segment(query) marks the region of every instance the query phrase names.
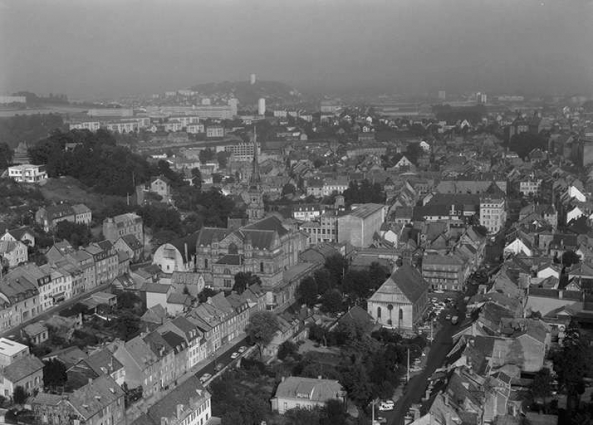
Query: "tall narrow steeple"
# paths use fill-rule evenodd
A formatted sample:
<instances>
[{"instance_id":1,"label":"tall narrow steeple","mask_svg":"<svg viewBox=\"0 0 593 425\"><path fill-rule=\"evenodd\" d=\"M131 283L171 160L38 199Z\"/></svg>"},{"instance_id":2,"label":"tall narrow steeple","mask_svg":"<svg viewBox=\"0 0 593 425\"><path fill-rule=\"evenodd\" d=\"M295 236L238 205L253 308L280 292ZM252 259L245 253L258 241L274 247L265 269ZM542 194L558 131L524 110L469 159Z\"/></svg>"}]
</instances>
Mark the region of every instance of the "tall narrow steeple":
<instances>
[{"instance_id":1,"label":"tall narrow steeple","mask_svg":"<svg viewBox=\"0 0 593 425\"><path fill-rule=\"evenodd\" d=\"M256 127L254 124L253 143L254 147L253 166L252 173L250 181L251 186L259 185L261 182L261 178L259 166L258 149Z\"/></svg>"}]
</instances>

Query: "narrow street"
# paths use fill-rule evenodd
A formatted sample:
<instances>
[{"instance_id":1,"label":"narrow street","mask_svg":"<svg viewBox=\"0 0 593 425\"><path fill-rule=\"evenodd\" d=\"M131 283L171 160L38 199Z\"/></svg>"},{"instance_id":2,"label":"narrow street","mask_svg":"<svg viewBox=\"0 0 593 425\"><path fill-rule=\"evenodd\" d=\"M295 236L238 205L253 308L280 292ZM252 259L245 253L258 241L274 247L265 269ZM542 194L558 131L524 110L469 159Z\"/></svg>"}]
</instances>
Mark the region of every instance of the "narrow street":
<instances>
[{"instance_id":1,"label":"narrow street","mask_svg":"<svg viewBox=\"0 0 593 425\"><path fill-rule=\"evenodd\" d=\"M63 310L74 305L78 302L87 298L94 293L107 290L110 288L111 283L106 283L96 287L89 291L78 295L70 299L69 299L58 305L53 307L46 311L12 328L0 333L0 337L5 337L11 339L15 338L19 339L21 335L21 330L29 324L46 320Z\"/></svg>"},{"instance_id":2,"label":"narrow street","mask_svg":"<svg viewBox=\"0 0 593 425\"><path fill-rule=\"evenodd\" d=\"M460 328L460 323L454 325L449 321L441 319L441 328L436 335L427 357L425 368L417 375L412 378L404 389L402 397L397 402L393 411L385 415L388 419L388 425L403 425L405 416L412 404L420 403L428 386L428 379L438 368L442 366L447 355L453 346L452 337ZM462 318L466 312L466 305L462 302L465 293L458 298L458 312Z\"/></svg>"}]
</instances>

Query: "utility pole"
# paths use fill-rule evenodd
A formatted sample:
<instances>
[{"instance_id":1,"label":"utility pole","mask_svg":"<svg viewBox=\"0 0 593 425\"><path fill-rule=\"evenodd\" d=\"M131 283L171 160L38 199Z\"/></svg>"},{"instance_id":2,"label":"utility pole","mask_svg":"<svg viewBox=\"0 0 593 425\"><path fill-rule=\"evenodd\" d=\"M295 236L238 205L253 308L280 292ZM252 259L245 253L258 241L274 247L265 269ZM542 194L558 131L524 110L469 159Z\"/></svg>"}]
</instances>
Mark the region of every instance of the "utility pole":
<instances>
[{"instance_id":1,"label":"utility pole","mask_svg":"<svg viewBox=\"0 0 593 425\"><path fill-rule=\"evenodd\" d=\"M409 382L410 378L410 371L409 373L410 365L410 350L408 346L407 353L407 378L406 382Z\"/></svg>"}]
</instances>

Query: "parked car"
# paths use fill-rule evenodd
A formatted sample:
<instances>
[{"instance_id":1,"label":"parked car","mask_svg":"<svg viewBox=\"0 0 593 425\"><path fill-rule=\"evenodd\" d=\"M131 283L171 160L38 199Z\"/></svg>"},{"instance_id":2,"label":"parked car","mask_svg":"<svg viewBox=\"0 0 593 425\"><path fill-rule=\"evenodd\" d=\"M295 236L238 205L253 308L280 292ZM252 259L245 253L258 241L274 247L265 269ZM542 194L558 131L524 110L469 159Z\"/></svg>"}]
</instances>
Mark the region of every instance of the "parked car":
<instances>
[{"instance_id":1,"label":"parked car","mask_svg":"<svg viewBox=\"0 0 593 425\"><path fill-rule=\"evenodd\" d=\"M394 409L395 405L395 403L391 400L387 400L380 403L379 408L380 411L390 411Z\"/></svg>"},{"instance_id":2,"label":"parked car","mask_svg":"<svg viewBox=\"0 0 593 425\"><path fill-rule=\"evenodd\" d=\"M247 347L245 346L241 346L238 350L239 353L244 353L247 349Z\"/></svg>"},{"instance_id":3,"label":"parked car","mask_svg":"<svg viewBox=\"0 0 593 425\"><path fill-rule=\"evenodd\" d=\"M447 314L445 318L447 320L451 320L451 314Z\"/></svg>"},{"instance_id":4,"label":"parked car","mask_svg":"<svg viewBox=\"0 0 593 425\"><path fill-rule=\"evenodd\" d=\"M231 359L235 359L239 357L240 353L236 352L234 352L233 354L232 352Z\"/></svg>"},{"instance_id":5,"label":"parked car","mask_svg":"<svg viewBox=\"0 0 593 425\"><path fill-rule=\"evenodd\" d=\"M208 373L204 373L200 378L200 381L202 384L209 380L212 376L212 375Z\"/></svg>"},{"instance_id":6,"label":"parked car","mask_svg":"<svg viewBox=\"0 0 593 425\"><path fill-rule=\"evenodd\" d=\"M224 364L220 363L218 363L215 367L215 371L217 371L217 372L223 369L224 368Z\"/></svg>"},{"instance_id":7,"label":"parked car","mask_svg":"<svg viewBox=\"0 0 593 425\"><path fill-rule=\"evenodd\" d=\"M459 319L459 317L457 316L453 316L451 319L451 323L455 325L456 324L458 323Z\"/></svg>"}]
</instances>

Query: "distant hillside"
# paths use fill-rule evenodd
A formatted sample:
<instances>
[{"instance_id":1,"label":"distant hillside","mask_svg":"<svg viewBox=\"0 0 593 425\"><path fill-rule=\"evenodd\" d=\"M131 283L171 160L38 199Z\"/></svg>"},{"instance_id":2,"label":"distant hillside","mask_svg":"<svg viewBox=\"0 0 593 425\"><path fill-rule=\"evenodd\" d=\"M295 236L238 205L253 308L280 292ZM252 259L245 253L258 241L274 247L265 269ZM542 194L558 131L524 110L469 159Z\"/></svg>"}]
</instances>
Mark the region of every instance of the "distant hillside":
<instances>
[{"instance_id":1,"label":"distant hillside","mask_svg":"<svg viewBox=\"0 0 593 425\"><path fill-rule=\"evenodd\" d=\"M227 81L218 83L209 83L196 85L190 88L204 95L209 96L224 94L233 94L239 101L243 105L253 105L257 104L258 99L264 97L269 103L289 103L297 101L301 98L301 94L294 88L284 83L271 81L258 81L252 86L249 81L230 82Z\"/></svg>"}]
</instances>

